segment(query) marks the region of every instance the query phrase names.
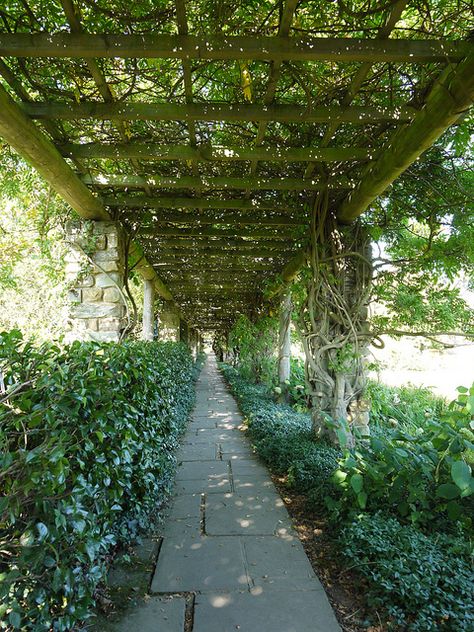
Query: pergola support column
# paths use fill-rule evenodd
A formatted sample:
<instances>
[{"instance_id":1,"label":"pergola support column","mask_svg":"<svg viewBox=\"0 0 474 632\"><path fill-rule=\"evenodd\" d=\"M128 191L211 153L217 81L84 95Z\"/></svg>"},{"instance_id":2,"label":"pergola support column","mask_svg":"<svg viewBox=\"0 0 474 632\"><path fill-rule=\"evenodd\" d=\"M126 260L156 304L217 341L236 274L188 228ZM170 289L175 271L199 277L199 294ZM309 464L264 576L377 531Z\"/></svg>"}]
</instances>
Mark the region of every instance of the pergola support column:
<instances>
[{"instance_id":1,"label":"pergola support column","mask_svg":"<svg viewBox=\"0 0 474 632\"><path fill-rule=\"evenodd\" d=\"M124 282L125 259L124 234L118 223L111 221L90 221L69 221L66 228L67 238L70 245L70 251L66 256L66 277L69 289L68 329L67 340L90 340L119 342L126 324L125 317L127 309L126 301L122 290Z\"/></svg>"},{"instance_id":2,"label":"pergola support column","mask_svg":"<svg viewBox=\"0 0 474 632\"><path fill-rule=\"evenodd\" d=\"M142 338L147 341L153 341L154 333L154 310L155 292L154 281L149 279L144 279L144 296L143 305Z\"/></svg>"},{"instance_id":3,"label":"pergola support column","mask_svg":"<svg viewBox=\"0 0 474 632\"><path fill-rule=\"evenodd\" d=\"M282 399L286 399L287 393L287 383L290 378L291 337L291 322L292 306L291 293L288 291L284 296L281 307L279 324L278 371L279 385L282 390L281 395Z\"/></svg>"},{"instance_id":4,"label":"pergola support column","mask_svg":"<svg viewBox=\"0 0 474 632\"><path fill-rule=\"evenodd\" d=\"M179 310L173 303L166 301L160 314L159 321L159 339L163 341L170 341L179 342L181 339L181 320Z\"/></svg>"}]
</instances>

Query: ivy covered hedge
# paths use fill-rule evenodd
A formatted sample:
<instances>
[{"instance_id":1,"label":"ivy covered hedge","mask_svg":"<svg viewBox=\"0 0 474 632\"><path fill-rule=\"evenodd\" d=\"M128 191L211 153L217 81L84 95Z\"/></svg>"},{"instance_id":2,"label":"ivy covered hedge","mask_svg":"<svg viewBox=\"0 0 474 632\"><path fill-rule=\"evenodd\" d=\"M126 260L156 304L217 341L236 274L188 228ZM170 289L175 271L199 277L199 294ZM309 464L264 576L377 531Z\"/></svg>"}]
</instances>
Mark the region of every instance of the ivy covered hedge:
<instances>
[{"instance_id":1,"label":"ivy covered hedge","mask_svg":"<svg viewBox=\"0 0 474 632\"><path fill-rule=\"evenodd\" d=\"M399 418L396 428L383 425L385 407L383 400L376 411L377 423L373 438L354 451L337 449L316 439L311 431L310 415L297 413L289 406L276 403L268 387L252 384L245 380L236 368L223 364L221 368L247 420L249 434L258 454L276 474L285 476L289 487L306 496L310 505L326 514L348 566L357 570L368 581L368 606L386 615L390 629L424 632L437 629L455 632L474 629L474 605L469 597L474 591L472 567L472 523L474 500L471 467L474 444L474 389L459 389L458 402L438 418L416 412L416 417L410 416L408 403L414 393L409 393L408 402L401 401L401 413L391 407L390 414ZM417 420L424 422L414 433Z\"/></svg>"},{"instance_id":2,"label":"ivy covered hedge","mask_svg":"<svg viewBox=\"0 0 474 632\"><path fill-rule=\"evenodd\" d=\"M32 630L70 630L77 622L87 618L94 603L94 591L107 573L106 557L113 548L129 541L149 524L153 514L171 487L175 463L174 449L194 401L194 380L196 371L189 350L182 344L133 342L122 344L75 343L62 348L48 343L38 346L23 341L19 332L0 333L0 366L3 370L4 392L0 399L0 628Z\"/></svg>"}]
</instances>

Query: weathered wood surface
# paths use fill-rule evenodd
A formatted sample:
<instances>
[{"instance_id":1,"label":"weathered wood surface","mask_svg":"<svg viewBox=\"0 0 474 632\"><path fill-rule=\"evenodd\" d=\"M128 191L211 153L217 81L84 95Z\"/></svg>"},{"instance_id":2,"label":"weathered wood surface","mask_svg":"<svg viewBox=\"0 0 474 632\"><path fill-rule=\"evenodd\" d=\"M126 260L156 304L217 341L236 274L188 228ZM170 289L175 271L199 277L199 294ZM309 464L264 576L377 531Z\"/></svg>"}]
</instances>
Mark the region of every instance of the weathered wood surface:
<instances>
[{"instance_id":1,"label":"weathered wood surface","mask_svg":"<svg viewBox=\"0 0 474 632\"><path fill-rule=\"evenodd\" d=\"M331 147L322 149L301 147L257 147L221 146L201 145L195 148L187 145L168 145L137 143L108 145L101 143L90 143L86 144L66 144L58 147L64 157L75 157L97 159L124 159L137 158L143 160L169 160L232 161L243 161L254 160L283 162L314 161L330 162L337 161L371 160L379 153L374 149L359 147Z\"/></svg>"},{"instance_id":2,"label":"weathered wood surface","mask_svg":"<svg viewBox=\"0 0 474 632\"><path fill-rule=\"evenodd\" d=\"M167 103L102 103L96 102L60 103L28 102L21 105L24 112L32 119L48 119L77 120L84 119L122 121L146 120L155 121L205 121L209 122L224 121L248 121L320 123L331 122L361 124L380 122L406 123L414 118L416 109L409 107L392 108L392 107L379 108L367 106L351 106L343 107L337 106L307 107L295 105L274 105L262 106L254 104L226 104L192 103L183 104Z\"/></svg>"},{"instance_id":3,"label":"weathered wood surface","mask_svg":"<svg viewBox=\"0 0 474 632\"><path fill-rule=\"evenodd\" d=\"M0 38L0 56L8 57L109 58L162 58L166 59L247 60L337 61L429 63L434 62L458 61L470 53L473 45L468 42L456 42L432 40L364 40L353 38L276 37L254 36L226 36L212 35L204 37L188 35L164 35L146 34L134 35L67 33L1 33Z\"/></svg>"}]
</instances>

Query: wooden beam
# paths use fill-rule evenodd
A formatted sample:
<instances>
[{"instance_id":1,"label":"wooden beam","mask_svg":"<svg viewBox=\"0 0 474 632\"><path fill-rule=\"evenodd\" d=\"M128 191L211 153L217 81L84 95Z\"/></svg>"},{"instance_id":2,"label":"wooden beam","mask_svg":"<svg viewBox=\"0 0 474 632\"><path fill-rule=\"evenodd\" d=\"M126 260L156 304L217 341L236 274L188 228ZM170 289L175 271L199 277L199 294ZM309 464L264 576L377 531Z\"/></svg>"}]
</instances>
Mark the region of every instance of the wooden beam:
<instances>
[{"instance_id":1,"label":"wooden beam","mask_svg":"<svg viewBox=\"0 0 474 632\"><path fill-rule=\"evenodd\" d=\"M53 144L34 124L23 112L0 84L0 134L52 187L80 216L87 219L102 220L110 219L109 215L98 198L94 197L87 187L82 183L74 172L64 160Z\"/></svg>"},{"instance_id":2,"label":"wooden beam","mask_svg":"<svg viewBox=\"0 0 474 632\"><path fill-rule=\"evenodd\" d=\"M469 109L474 100L474 52L457 66L447 68L436 81L427 98L424 106L410 126L398 131L380 154L379 158L372 163L361 177L360 185L340 205L337 216L341 223L349 223L363 213L378 196L426 150L454 123Z\"/></svg>"},{"instance_id":3,"label":"wooden beam","mask_svg":"<svg viewBox=\"0 0 474 632\"><path fill-rule=\"evenodd\" d=\"M80 102L55 103L28 102L20 104L26 115L33 119L40 120L46 119L77 120L84 119L122 121L148 120L153 121L204 121L208 122L235 121L246 121L324 123L331 122L361 124L386 122L405 123L411 121L416 113L416 109L408 107L387 108L377 108L369 106L351 106L345 107L335 106L309 107L294 105L273 105L263 106L255 104L227 104L193 103L182 104L166 103L110 103Z\"/></svg>"},{"instance_id":4,"label":"wooden beam","mask_svg":"<svg viewBox=\"0 0 474 632\"><path fill-rule=\"evenodd\" d=\"M330 147L322 149L316 148L284 147L253 147L249 148L233 146L224 147L220 146L201 145L195 148L185 145L175 145L169 146L151 143L145 144L137 143L108 145L99 143L89 143L87 144L66 144L59 147L60 152L66 157L98 159L126 159L135 158L154 161L169 160L187 161L191 160L210 161L246 161L257 160L261 161L294 162L320 161L322 162L368 160L372 159L378 154L374 149L359 147Z\"/></svg>"},{"instance_id":5,"label":"wooden beam","mask_svg":"<svg viewBox=\"0 0 474 632\"><path fill-rule=\"evenodd\" d=\"M111 188L122 189L143 188L145 184L151 189L169 188L186 189L200 188L205 189L218 189L227 190L231 189L242 190L293 190L297 191L312 190L322 190L326 185L317 177L306 180L282 177L278 178L250 177L234 177L218 176L212 177L204 176L198 177L190 176L172 177L159 175L143 177L130 174L125 175L119 174L109 174L91 175L87 174L81 177L82 183L99 188ZM350 189L355 185L345 178L335 178L330 180L328 184L330 189Z\"/></svg>"},{"instance_id":6,"label":"wooden beam","mask_svg":"<svg viewBox=\"0 0 474 632\"><path fill-rule=\"evenodd\" d=\"M210 214L201 212L197 213L176 213L165 211L161 211L153 216L147 213L146 216L140 214L140 224L143 229L153 231L153 227L163 223L183 224L187 225L190 224L195 226L216 224L223 225L256 225L260 227L267 226L304 226L309 224L309 217L291 217L287 215L255 215L250 212L242 214L223 212ZM130 214L125 214L121 216L132 222L136 220L136 215Z\"/></svg>"},{"instance_id":7,"label":"wooden beam","mask_svg":"<svg viewBox=\"0 0 474 632\"><path fill-rule=\"evenodd\" d=\"M272 259L282 260L296 251L289 246L286 250L270 248L266 246L253 246L229 244L228 241L222 242L215 245L215 241L208 240L203 244L196 244L184 239L168 238L165 243L156 244L156 250L153 252L153 243L149 242L147 249L147 257L153 262L155 258L159 261L160 255L163 254L167 256L171 254L193 257L193 254L196 258L203 257L221 257L224 264L228 255L237 256L243 261L249 259L253 260Z\"/></svg>"},{"instance_id":8,"label":"wooden beam","mask_svg":"<svg viewBox=\"0 0 474 632\"><path fill-rule=\"evenodd\" d=\"M177 227L165 227L157 225L150 228L140 227L138 231L139 235L152 235L158 237L170 236L187 238L200 237L247 237L253 240L259 238L275 240L286 240L291 239L291 235L285 234L280 230L273 231L271 227L266 229L257 227L224 229L212 227L185 228Z\"/></svg>"},{"instance_id":9,"label":"wooden beam","mask_svg":"<svg viewBox=\"0 0 474 632\"><path fill-rule=\"evenodd\" d=\"M115 208L180 209L235 209L246 210L254 212L261 212L275 210L283 211L287 210L305 212L305 207L301 204L295 205L290 208L288 202L285 205L276 203L272 204L261 204L253 200L239 199L229 199L190 197L158 197L136 196L121 196L117 197L108 197L104 198L104 204L111 208Z\"/></svg>"},{"instance_id":10,"label":"wooden beam","mask_svg":"<svg viewBox=\"0 0 474 632\"><path fill-rule=\"evenodd\" d=\"M270 249L277 251L290 251L296 247L287 240L281 242L276 240L268 240L259 238L250 241L242 238L235 238L219 239L212 237L193 236L179 238L175 237L162 238L144 235L140 235L141 242L146 240L150 243L153 244L158 248L164 247L162 246L188 248L198 250L208 248L230 248L249 249L254 250L261 247L269 250Z\"/></svg>"},{"instance_id":11,"label":"wooden beam","mask_svg":"<svg viewBox=\"0 0 474 632\"><path fill-rule=\"evenodd\" d=\"M151 58L217 60L269 60L363 62L403 62L410 63L455 62L470 54L473 45L465 41L427 40L391 40L383 41L371 39L294 37L288 38L257 36L208 36L139 34L134 35L67 33L4 33L0 34L0 57L104 58Z\"/></svg>"},{"instance_id":12,"label":"wooden beam","mask_svg":"<svg viewBox=\"0 0 474 632\"><path fill-rule=\"evenodd\" d=\"M266 294L267 301L270 300L285 290L294 279L307 262L308 258L308 248L303 248L288 262L278 276L277 280L269 289Z\"/></svg>"}]
</instances>

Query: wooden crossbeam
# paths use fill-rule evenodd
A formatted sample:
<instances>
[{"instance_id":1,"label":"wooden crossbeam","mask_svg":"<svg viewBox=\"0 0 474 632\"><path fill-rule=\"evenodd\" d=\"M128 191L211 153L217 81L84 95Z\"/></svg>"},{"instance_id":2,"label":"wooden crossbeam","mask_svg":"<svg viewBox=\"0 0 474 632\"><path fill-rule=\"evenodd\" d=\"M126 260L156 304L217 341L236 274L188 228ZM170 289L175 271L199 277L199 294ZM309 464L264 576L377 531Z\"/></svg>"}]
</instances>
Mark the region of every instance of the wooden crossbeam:
<instances>
[{"instance_id":1,"label":"wooden crossbeam","mask_svg":"<svg viewBox=\"0 0 474 632\"><path fill-rule=\"evenodd\" d=\"M381 153L379 158L369 165L362 177L359 186L341 203L337 216L341 223L349 223L363 213L377 197L427 149L445 132L447 128L458 120L460 116L470 108L474 100L474 51L457 66L448 67L441 75L433 86L422 109L417 115L413 123L397 133Z\"/></svg>"},{"instance_id":2,"label":"wooden crossbeam","mask_svg":"<svg viewBox=\"0 0 474 632\"><path fill-rule=\"evenodd\" d=\"M70 103L26 102L20 106L30 118L39 120L48 119L73 120L87 119L119 121L149 120L156 121L198 121L215 122L246 121L324 123L331 122L360 124L386 122L405 123L411 121L417 111L409 107L394 107L377 108L369 106L326 106L310 108L296 105L273 105L263 106L255 104L237 104L189 103L185 104L165 103L105 103L92 102Z\"/></svg>"},{"instance_id":3,"label":"wooden crossbeam","mask_svg":"<svg viewBox=\"0 0 474 632\"><path fill-rule=\"evenodd\" d=\"M140 227L138 231L140 235L153 235L158 237L171 236L192 238L193 237L228 237L232 238L237 236L242 237L247 237L253 240L259 238L281 240L288 240L292 235L285 234L280 230L272 230L272 226L266 229L258 227L223 229L212 227L187 228L185 229L178 227L166 227L157 225L150 228L144 227Z\"/></svg>"},{"instance_id":4,"label":"wooden crossbeam","mask_svg":"<svg viewBox=\"0 0 474 632\"><path fill-rule=\"evenodd\" d=\"M222 271L223 269L222 261L216 261L215 265L210 265L211 261L204 259L200 261L196 258L193 266L191 261L187 262L180 258L163 257L159 260L154 262L154 267L161 272L174 272L193 273L195 270L197 274L201 273L204 275ZM226 266L225 271L230 274L252 273L262 271L273 272L275 268L273 263L253 263L250 259L246 265L239 260L235 261L227 257L225 259Z\"/></svg>"},{"instance_id":5,"label":"wooden crossbeam","mask_svg":"<svg viewBox=\"0 0 474 632\"><path fill-rule=\"evenodd\" d=\"M226 249L236 247L240 249L249 249L253 250L260 247L277 251L292 251L295 247L289 240L279 241L271 239L255 238L251 240L242 238L233 238L221 239L201 236L175 237L161 238L154 233L150 234L140 234L141 241L149 240L158 247L165 245L192 249L219 248Z\"/></svg>"},{"instance_id":6,"label":"wooden crossbeam","mask_svg":"<svg viewBox=\"0 0 474 632\"><path fill-rule=\"evenodd\" d=\"M192 197L188 198L184 197L157 197L135 196L121 196L119 197L108 197L104 198L104 204L111 208L157 208L192 209L196 208L201 209L235 209L246 210L254 212L261 212L274 210L285 211L292 211L305 212L305 207L301 204L296 205L289 208L278 201L273 204L265 204L250 200L240 199L230 199L208 198Z\"/></svg>"},{"instance_id":7,"label":"wooden crossbeam","mask_svg":"<svg viewBox=\"0 0 474 632\"><path fill-rule=\"evenodd\" d=\"M292 249L290 245L285 249L277 249L259 245L251 247L250 245L232 244L226 241L215 244L215 241L206 240L205 244L194 243L181 239L174 239L168 238L165 243L158 244L156 251L147 247L147 257L149 257L152 263L155 258L159 261L160 255L178 254L184 256L192 256L194 252L198 257L221 257L224 264L226 260L226 255L239 256L242 261L250 259L280 259L289 257L296 252L296 248ZM144 241L143 236L140 240Z\"/></svg>"},{"instance_id":8,"label":"wooden crossbeam","mask_svg":"<svg viewBox=\"0 0 474 632\"><path fill-rule=\"evenodd\" d=\"M143 228L150 229L153 233L153 226L164 223L183 224L196 226L213 224L226 225L254 225L262 227L265 226L304 226L309 224L309 217L291 217L287 215L256 215L250 212L244 214L240 214L224 212L210 214L201 212L197 213L175 213L167 211L161 211L153 215L147 213L145 217L141 213L140 217L140 224ZM132 222L136 219L136 215L126 213L120 216Z\"/></svg>"},{"instance_id":9,"label":"wooden crossbeam","mask_svg":"<svg viewBox=\"0 0 474 632\"><path fill-rule=\"evenodd\" d=\"M198 177L190 176L173 177L165 176L151 176L143 177L130 174L125 175L119 174L87 175L81 177L82 183L99 188L129 189L136 188L142 188L146 184L151 189L169 188L186 189L199 188L203 189L242 190L292 190L299 191L310 190L315 191L325 189L325 184L318 178L305 180L294 178L237 177L217 176L213 177L203 176ZM328 185L330 189L350 189L355 185L346 178L334 178L329 181Z\"/></svg>"},{"instance_id":10,"label":"wooden crossbeam","mask_svg":"<svg viewBox=\"0 0 474 632\"><path fill-rule=\"evenodd\" d=\"M100 143L89 143L85 144L65 144L58 147L63 156L68 157L99 159L124 159L137 158L142 160L165 161L175 160L180 161L198 160L203 161L249 161L253 160L283 162L304 162L313 161L330 162L368 160L373 159L377 154L376 150L362 147L329 147L324 149L300 147L256 147L218 146L202 145L195 148L185 145L173 145L169 146L151 143L147 144L137 143L108 145Z\"/></svg>"},{"instance_id":11,"label":"wooden crossbeam","mask_svg":"<svg viewBox=\"0 0 474 632\"><path fill-rule=\"evenodd\" d=\"M268 60L364 62L403 62L410 63L457 62L470 53L473 45L468 42L433 40L391 40L383 41L371 39L295 37L287 38L256 36L197 36L142 34L132 35L110 34L56 33L0 33L0 57L107 58L146 58L224 60Z\"/></svg>"}]
</instances>

